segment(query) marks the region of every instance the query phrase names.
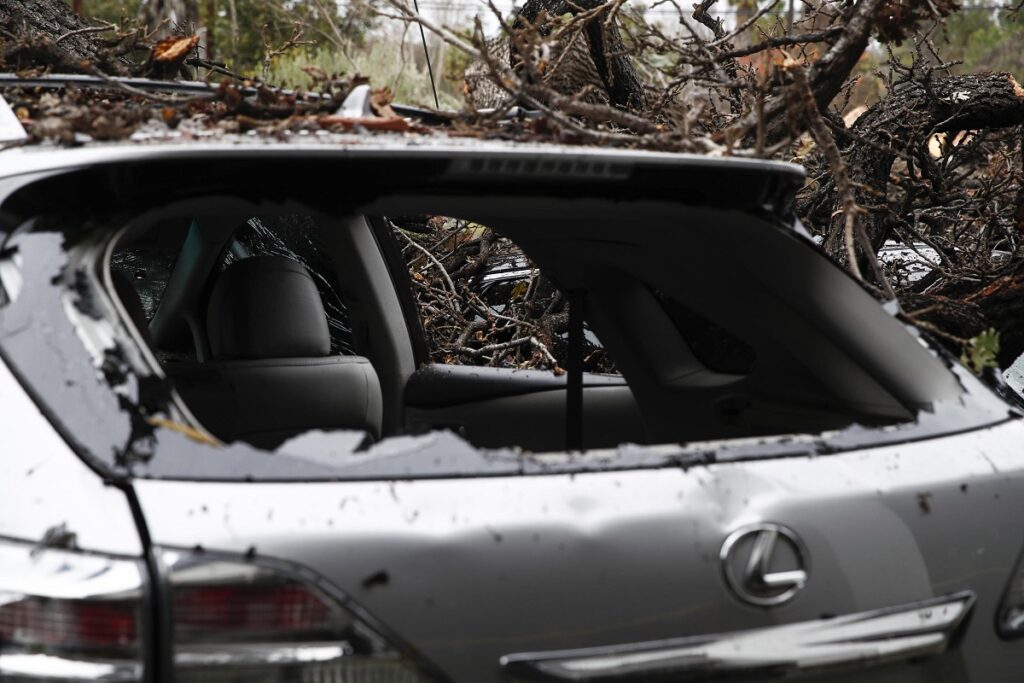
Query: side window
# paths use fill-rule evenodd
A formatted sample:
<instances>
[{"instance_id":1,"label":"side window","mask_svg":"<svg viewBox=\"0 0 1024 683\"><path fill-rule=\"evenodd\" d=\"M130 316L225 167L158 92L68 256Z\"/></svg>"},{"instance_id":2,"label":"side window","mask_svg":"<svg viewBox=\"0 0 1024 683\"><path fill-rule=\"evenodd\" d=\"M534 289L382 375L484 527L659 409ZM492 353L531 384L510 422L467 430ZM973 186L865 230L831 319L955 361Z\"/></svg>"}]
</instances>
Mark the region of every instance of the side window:
<instances>
[{"instance_id":1,"label":"side window","mask_svg":"<svg viewBox=\"0 0 1024 683\"><path fill-rule=\"evenodd\" d=\"M568 340L568 300L515 243L484 226L465 220L440 216L392 216L387 217L407 263L431 360L436 363L561 371L566 367ZM585 326L584 372L619 374L596 335Z\"/></svg>"},{"instance_id":2,"label":"side window","mask_svg":"<svg viewBox=\"0 0 1024 683\"><path fill-rule=\"evenodd\" d=\"M138 293L140 302L147 321L152 320L165 290L174 267L177 256L177 250L167 248L154 241L136 242L114 251L111 256L110 267L111 271L122 274L126 280L131 281Z\"/></svg>"},{"instance_id":3,"label":"side window","mask_svg":"<svg viewBox=\"0 0 1024 683\"><path fill-rule=\"evenodd\" d=\"M318 289L326 313L331 339L331 354L355 355L351 324L334 269L312 217L304 215L278 216L253 217L240 226L226 248L219 270L222 271L232 263L252 256L265 255L283 256L302 264L311 275Z\"/></svg>"}]
</instances>

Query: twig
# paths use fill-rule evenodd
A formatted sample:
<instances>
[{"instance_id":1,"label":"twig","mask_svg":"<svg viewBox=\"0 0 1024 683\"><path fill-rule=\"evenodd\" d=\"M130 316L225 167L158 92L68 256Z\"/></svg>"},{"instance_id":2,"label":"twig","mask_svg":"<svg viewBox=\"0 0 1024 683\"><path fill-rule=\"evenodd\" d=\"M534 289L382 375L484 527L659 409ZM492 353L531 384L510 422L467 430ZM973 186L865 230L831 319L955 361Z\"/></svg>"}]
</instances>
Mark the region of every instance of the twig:
<instances>
[{"instance_id":1,"label":"twig","mask_svg":"<svg viewBox=\"0 0 1024 683\"><path fill-rule=\"evenodd\" d=\"M396 231L413 246L424 254L441 273L452 294L458 299L459 295L454 283L443 265L431 252L407 235L402 229Z\"/></svg>"},{"instance_id":2,"label":"twig","mask_svg":"<svg viewBox=\"0 0 1024 683\"><path fill-rule=\"evenodd\" d=\"M278 48L273 48L270 42L269 35L269 24L263 24L261 31L264 43L264 55L262 65L262 73L264 81L268 80L270 68L274 59L286 53L290 50L302 46L315 45L316 41L305 41L301 40L304 30L300 23L297 22L293 24L293 31L291 36Z\"/></svg>"},{"instance_id":3,"label":"twig","mask_svg":"<svg viewBox=\"0 0 1024 683\"><path fill-rule=\"evenodd\" d=\"M783 68L793 77L794 93L794 106L799 109L806 122L808 130L815 142L822 150L834 174L836 187L840 197L844 219L843 241L845 246L848 269L859 282L864 280L858 264L856 244L860 242L861 249L871 266L879 285L892 300L896 297L857 218L865 210L856 203L848 170L815 102L804 66L788 59Z\"/></svg>"},{"instance_id":4,"label":"twig","mask_svg":"<svg viewBox=\"0 0 1024 683\"><path fill-rule=\"evenodd\" d=\"M716 40L722 40L725 36L725 32L722 26L722 20L714 18L707 14L707 10L718 1L716 0L702 0L702 2L694 5L694 9L692 15L694 19L712 31Z\"/></svg>"},{"instance_id":5,"label":"twig","mask_svg":"<svg viewBox=\"0 0 1024 683\"><path fill-rule=\"evenodd\" d=\"M64 40L72 36L90 33L97 33L117 30L116 26L112 24L109 24L105 26L87 27L66 32L60 36L54 41L54 46L60 43Z\"/></svg>"},{"instance_id":6,"label":"twig","mask_svg":"<svg viewBox=\"0 0 1024 683\"><path fill-rule=\"evenodd\" d=\"M727 42L741 34L755 24L758 20L777 6L781 0L773 0L772 2L765 5L744 22L727 34L708 44L708 47L716 47Z\"/></svg>"}]
</instances>

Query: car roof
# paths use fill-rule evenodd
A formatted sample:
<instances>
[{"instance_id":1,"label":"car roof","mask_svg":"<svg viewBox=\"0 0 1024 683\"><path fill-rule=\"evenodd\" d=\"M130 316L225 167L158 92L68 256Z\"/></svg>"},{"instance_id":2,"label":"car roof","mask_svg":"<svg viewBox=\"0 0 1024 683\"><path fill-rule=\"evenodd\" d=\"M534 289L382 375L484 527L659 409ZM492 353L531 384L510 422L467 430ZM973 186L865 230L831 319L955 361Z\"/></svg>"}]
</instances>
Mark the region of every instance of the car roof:
<instances>
[{"instance_id":1,"label":"car roof","mask_svg":"<svg viewBox=\"0 0 1024 683\"><path fill-rule=\"evenodd\" d=\"M603 162L612 166L606 170L614 174L616 165L641 163L646 165L719 171L729 169L759 172L802 180L805 174L802 167L791 163L731 157L620 149L605 149L538 142L520 142L458 138L443 135L432 136L329 134L321 136L294 136L294 140L272 140L243 135L227 135L215 140L199 140L157 136L117 142L93 142L68 148L45 144L14 147L2 152L3 176L97 164L190 157L197 158L215 155L219 158L244 156L285 158L298 156L333 157L406 157L451 159L455 157L470 158L485 155L513 160L535 159L557 164L549 170L556 172L600 172L594 165ZM566 163L580 162L579 168L565 169ZM535 170L543 172L549 168L543 167Z\"/></svg>"}]
</instances>

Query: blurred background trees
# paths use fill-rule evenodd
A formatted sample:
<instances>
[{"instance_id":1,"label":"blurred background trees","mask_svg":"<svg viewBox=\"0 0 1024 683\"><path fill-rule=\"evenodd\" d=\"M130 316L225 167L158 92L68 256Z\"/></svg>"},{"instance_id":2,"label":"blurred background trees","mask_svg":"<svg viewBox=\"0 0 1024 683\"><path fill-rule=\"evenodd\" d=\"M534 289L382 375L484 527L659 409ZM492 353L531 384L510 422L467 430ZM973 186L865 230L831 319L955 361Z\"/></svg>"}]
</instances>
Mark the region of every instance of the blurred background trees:
<instances>
[{"instance_id":1,"label":"blurred background trees","mask_svg":"<svg viewBox=\"0 0 1024 683\"><path fill-rule=\"evenodd\" d=\"M274 59L270 71L273 80L299 86L308 83L310 66L331 73L361 73L380 85L389 86L401 101L430 106L433 102L418 32L377 15L369 0L68 0L75 10L86 18L118 24L136 20L161 33L199 33L206 56L240 75L260 75L267 50L284 45L299 27L308 44ZM964 0L958 10L947 17L930 38L946 61L958 61L951 72L1005 71L1024 75L1024 14L1004 12L999 0ZM731 41L738 48L791 31L793 23L811 16L822 0L781 0ZM861 80L847 104L847 111L875 102L884 93L884 79L875 72L886 67L890 48L898 58L911 59L911 46L873 43L856 71ZM428 33L428 45L440 93L447 106L457 108L462 101L462 76L470 61L468 56ZM489 14L486 5L468 0L424 0L424 13L468 37L473 33L473 14ZM680 30L675 12L665 12L665 2L632 2L624 20L637 15L669 32ZM755 0L729 0L728 5L715 11L727 28L750 21L766 3ZM693 21L694 31L707 31Z\"/></svg>"},{"instance_id":2,"label":"blurred background trees","mask_svg":"<svg viewBox=\"0 0 1024 683\"><path fill-rule=\"evenodd\" d=\"M115 24L141 21L147 29L164 35L174 33L198 34L201 38L201 49L206 58L223 64L233 72L248 76L260 74L266 53L285 44L299 29L302 33L303 49L285 54L283 73L305 79L297 68L289 68L288 61L323 67L329 71L354 71L354 55L368 49L367 38L378 23L366 4L360 0L337 4L331 0L74 0L73 6L84 18Z\"/></svg>"}]
</instances>

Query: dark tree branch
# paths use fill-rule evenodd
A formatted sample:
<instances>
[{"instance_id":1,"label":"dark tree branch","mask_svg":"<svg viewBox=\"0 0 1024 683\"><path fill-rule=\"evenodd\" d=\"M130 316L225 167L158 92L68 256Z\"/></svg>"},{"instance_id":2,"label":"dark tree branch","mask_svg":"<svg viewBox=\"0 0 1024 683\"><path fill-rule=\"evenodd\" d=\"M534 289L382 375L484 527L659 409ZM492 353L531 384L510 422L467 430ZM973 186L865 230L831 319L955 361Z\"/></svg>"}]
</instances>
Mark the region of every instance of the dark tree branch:
<instances>
[{"instance_id":1,"label":"dark tree branch","mask_svg":"<svg viewBox=\"0 0 1024 683\"><path fill-rule=\"evenodd\" d=\"M914 145L926 144L930 136L936 133L981 129L996 129L1024 123L1024 88L1008 73L960 75L934 82L928 87L916 82L903 83L862 115L852 127L851 134L872 144L851 145L846 157L854 185L859 187L857 201L864 204L869 194L885 197L893 164L899 154L908 151ZM874 248L879 247L889 235L890 227L883 214L872 214L867 219L866 231Z\"/></svg>"}]
</instances>

